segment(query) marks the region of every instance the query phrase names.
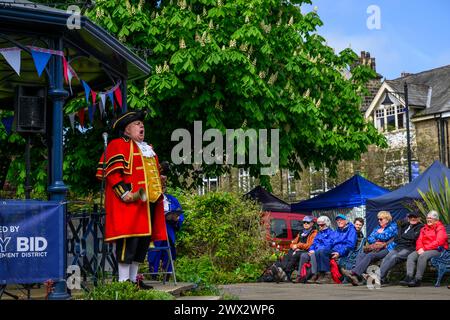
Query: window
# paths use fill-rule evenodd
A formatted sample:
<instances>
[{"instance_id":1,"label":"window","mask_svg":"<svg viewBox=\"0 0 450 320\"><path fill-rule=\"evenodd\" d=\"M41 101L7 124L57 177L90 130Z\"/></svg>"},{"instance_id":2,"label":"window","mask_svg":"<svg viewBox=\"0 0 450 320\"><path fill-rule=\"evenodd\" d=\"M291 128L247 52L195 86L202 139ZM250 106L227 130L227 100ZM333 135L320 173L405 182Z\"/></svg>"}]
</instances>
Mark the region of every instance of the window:
<instances>
[{"instance_id":1,"label":"window","mask_svg":"<svg viewBox=\"0 0 450 320\"><path fill-rule=\"evenodd\" d=\"M210 192L217 191L218 187L218 179L217 177L207 178L204 177L203 179L203 183L202 185L198 187L198 193L199 195L203 195L208 192Z\"/></svg>"},{"instance_id":2,"label":"window","mask_svg":"<svg viewBox=\"0 0 450 320\"><path fill-rule=\"evenodd\" d=\"M388 107L384 109L384 107L380 107L380 109L375 110L375 126L381 131L387 131L389 132L405 128L406 124L406 119L405 108L402 106L391 105L393 106Z\"/></svg>"},{"instance_id":3,"label":"window","mask_svg":"<svg viewBox=\"0 0 450 320\"><path fill-rule=\"evenodd\" d=\"M386 117L387 131L392 131L396 130L396 126L395 111L396 110L395 106L391 106L393 107L388 107L386 110Z\"/></svg>"},{"instance_id":4,"label":"window","mask_svg":"<svg viewBox=\"0 0 450 320\"><path fill-rule=\"evenodd\" d=\"M295 179L294 174L290 171L288 170L287 188L289 197L295 198L296 194L295 183Z\"/></svg>"},{"instance_id":5,"label":"window","mask_svg":"<svg viewBox=\"0 0 450 320\"><path fill-rule=\"evenodd\" d=\"M287 231L287 227L286 220L282 219L272 219L271 222L270 233L272 238L287 238L288 234Z\"/></svg>"},{"instance_id":6,"label":"window","mask_svg":"<svg viewBox=\"0 0 450 320\"><path fill-rule=\"evenodd\" d=\"M404 129L405 127L406 121L406 117L405 108L402 106L397 106L397 125L398 129Z\"/></svg>"},{"instance_id":7,"label":"window","mask_svg":"<svg viewBox=\"0 0 450 320\"><path fill-rule=\"evenodd\" d=\"M240 168L239 171L238 183L240 191L246 192L250 191L254 184L254 178L252 177L250 177L249 170L246 170L242 168Z\"/></svg>"},{"instance_id":8,"label":"window","mask_svg":"<svg viewBox=\"0 0 450 320\"><path fill-rule=\"evenodd\" d=\"M290 223L292 232L292 236L295 238L299 232L300 233L303 229L303 225L302 221L298 220L290 220Z\"/></svg>"},{"instance_id":9,"label":"window","mask_svg":"<svg viewBox=\"0 0 450 320\"><path fill-rule=\"evenodd\" d=\"M384 109L378 109L380 110L376 110L376 127L380 129L382 127L384 131L384 125L385 121L384 114Z\"/></svg>"}]
</instances>

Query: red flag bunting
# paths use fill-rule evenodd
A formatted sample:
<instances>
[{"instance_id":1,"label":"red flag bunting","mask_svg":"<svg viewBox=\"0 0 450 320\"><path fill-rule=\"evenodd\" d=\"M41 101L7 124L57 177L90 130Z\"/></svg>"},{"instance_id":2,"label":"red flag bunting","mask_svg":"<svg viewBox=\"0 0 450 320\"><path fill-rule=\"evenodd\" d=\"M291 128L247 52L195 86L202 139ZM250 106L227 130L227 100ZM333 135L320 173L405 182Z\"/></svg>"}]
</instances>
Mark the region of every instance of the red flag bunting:
<instances>
[{"instance_id":1,"label":"red flag bunting","mask_svg":"<svg viewBox=\"0 0 450 320\"><path fill-rule=\"evenodd\" d=\"M117 100L120 107L122 108L122 96L121 92L120 87L117 87L114 92L116 99Z\"/></svg>"},{"instance_id":2,"label":"red flag bunting","mask_svg":"<svg viewBox=\"0 0 450 320\"><path fill-rule=\"evenodd\" d=\"M68 79L68 64L66 58L63 56L62 55L63 67L64 78L66 82L67 84L69 80Z\"/></svg>"},{"instance_id":3,"label":"red flag bunting","mask_svg":"<svg viewBox=\"0 0 450 320\"><path fill-rule=\"evenodd\" d=\"M91 90L93 104L95 104L96 100L97 93L95 91Z\"/></svg>"},{"instance_id":4,"label":"red flag bunting","mask_svg":"<svg viewBox=\"0 0 450 320\"><path fill-rule=\"evenodd\" d=\"M83 108L79 110L78 113L79 121L81 126L84 128L84 124L85 110L84 108Z\"/></svg>"}]
</instances>

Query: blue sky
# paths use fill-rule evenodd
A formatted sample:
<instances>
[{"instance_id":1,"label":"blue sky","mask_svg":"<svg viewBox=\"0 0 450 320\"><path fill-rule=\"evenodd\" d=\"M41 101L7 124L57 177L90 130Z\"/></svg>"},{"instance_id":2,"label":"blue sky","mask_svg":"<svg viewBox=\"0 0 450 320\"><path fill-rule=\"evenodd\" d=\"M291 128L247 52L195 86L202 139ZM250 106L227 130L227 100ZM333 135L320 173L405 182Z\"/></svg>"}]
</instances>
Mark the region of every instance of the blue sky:
<instances>
[{"instance_id":1,"label":"blue sky","mask_svg":"<svg viewBox=\"0 0 450 320\"><path fill-rule=\"evenodd\" d=\"M302 12L307 12L317 5L319 15L324 24L318 31L337 52L349 46L359 55L361 51L369 51L372 57L376 58L377 71L387 79L395 79L404 71L414 73L450 64L450 0L429 0L428 2L420 0L313 0L313 6L307 5L302 6ZM367 12L368 6L375 5L379 7L381 28L370 30L367 26L367 21L372 14Z\"/></svg>"}]
</instances>

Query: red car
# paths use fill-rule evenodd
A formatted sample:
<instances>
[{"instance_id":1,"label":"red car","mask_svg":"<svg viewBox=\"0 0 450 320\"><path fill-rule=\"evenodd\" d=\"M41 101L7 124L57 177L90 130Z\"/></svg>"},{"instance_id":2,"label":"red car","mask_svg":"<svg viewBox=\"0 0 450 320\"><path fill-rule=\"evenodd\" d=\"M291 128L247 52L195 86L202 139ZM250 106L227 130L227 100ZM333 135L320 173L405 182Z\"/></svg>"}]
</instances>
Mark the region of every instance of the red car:
<instances>
[{"instance_id":1,"label":"red car","mask_svg":"<svg viewBox=\"0 0 450 320\"><path fill-rule=\"evenodd\" d=\"M302 219L307 215L305 214L284 212L273 212L267 211L263 213L263 221L266 228L266 236L267 240L271 242L271 246L287 252L289 248L290 243L295 237L302 228Z\"/></svg>"}]
</instances>

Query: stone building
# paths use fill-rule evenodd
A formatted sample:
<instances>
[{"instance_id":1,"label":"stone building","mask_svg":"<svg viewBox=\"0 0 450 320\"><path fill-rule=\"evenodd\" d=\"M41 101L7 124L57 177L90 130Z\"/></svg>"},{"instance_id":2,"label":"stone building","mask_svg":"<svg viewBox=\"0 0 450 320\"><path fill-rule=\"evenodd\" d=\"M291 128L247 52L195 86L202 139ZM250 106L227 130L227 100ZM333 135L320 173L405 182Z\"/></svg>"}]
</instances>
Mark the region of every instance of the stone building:
<instances>
[{"instance_id":1,"label":"stone building","mask_svg":"<svg viewBox=\"0 0 450 320\"><path fill-rule=\"evenodd\" d=\"M450 65L414 74L403 74L397 79L384 81L378 91L369 107L365 112L365 118L372 122L386 136L389 146L387 150L379 150L372 148L370 155L377 153L382 162L374 161L378 169L374 170L372 179L387 187L395 188L408 182L407 142L406 135L406 127L409 121L410 133L410 143L413 177L425 169L435 160L439 160L449 166L448 120L450 116ZM406 107L404 93L404 83L407 83L408 91L409 119L406 118ZM387 92L392 103L391 105L382 105ZM370 165L366 159L366 167Z\"/></svg>"}]
</instances>

